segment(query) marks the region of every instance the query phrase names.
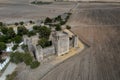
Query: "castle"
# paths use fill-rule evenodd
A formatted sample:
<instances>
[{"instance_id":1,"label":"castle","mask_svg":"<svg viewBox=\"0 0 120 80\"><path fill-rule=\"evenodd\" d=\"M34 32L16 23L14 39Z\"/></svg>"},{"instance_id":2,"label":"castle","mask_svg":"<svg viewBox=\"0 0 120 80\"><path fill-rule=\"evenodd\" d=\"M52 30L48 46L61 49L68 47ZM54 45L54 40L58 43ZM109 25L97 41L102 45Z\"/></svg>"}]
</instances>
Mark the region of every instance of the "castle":
<instances>
[{"instance_id":1,"label":"castle","mask_svg":"<svg viewBox=\"0 0 120 80\"><path fill-rule=\"evenodd\" d=\"M51 33L52 39L51 37L52 44L51 46L44 48L43 48L39 45L37 46L36 44L38 40L39 37L38 36L34 36L30 38L26 36L23 37L24 41L24 44L28 45L29 50L35 58L36 60L41 61L45 58L49 57L47 56L55 55L60 56L69 52L70 48L74 47L74 48L78 47L78 37L75 35L71 35L65 31L54 31Z\"/></svg>"}]
</instances>

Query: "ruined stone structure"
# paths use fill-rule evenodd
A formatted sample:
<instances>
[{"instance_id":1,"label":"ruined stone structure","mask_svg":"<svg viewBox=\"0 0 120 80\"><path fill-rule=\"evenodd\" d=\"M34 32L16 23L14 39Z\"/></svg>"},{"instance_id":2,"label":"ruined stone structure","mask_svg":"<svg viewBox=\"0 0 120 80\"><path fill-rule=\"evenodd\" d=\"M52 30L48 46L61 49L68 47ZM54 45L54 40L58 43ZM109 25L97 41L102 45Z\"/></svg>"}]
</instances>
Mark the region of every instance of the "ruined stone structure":
<instances>
[{"instance_id":1,"label":"ruined stone structure","mask_svg":"<svg viewBox=\"0 0 120 80\"><path fill-rule=\"evenodd\" d=\"M68 33L63 31L64 32L60 31L55 31L51 33L52 39L51 38L52 42L52 46L46 48L42 48L39 44L37 47L37 43L39 39L39 36L28 37L26 36L23 37L24 41L24 44L28 45L29 50L33 56L34 56L36 60L41 61L45 58L47 58L49 56L54 55L58 55L58 56L68 53L71 47L75 47L74 48L78 47L78 37L75 35L69 36L69 35Z\"/></svg>"},{"instance_id":2,"label":"ruined stone structure","mask_svg":"<svg viewBox=\"0 0 120 80\"><path fill-rule=\"evenodd\" d=\"M55 32L53 35L53 41L52 41L55 48L55 51L58 56L59 56L68 52L69 52L69 37L67 33L63 32Z\"/></svg>"}]
</instances>

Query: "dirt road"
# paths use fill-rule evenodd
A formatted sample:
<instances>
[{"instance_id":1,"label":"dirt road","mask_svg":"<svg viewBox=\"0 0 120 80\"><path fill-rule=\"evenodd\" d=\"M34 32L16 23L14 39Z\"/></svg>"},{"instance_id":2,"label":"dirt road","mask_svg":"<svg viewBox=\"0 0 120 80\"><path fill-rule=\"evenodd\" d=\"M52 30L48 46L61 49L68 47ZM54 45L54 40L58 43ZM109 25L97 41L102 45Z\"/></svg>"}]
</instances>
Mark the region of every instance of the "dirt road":
<instances>
[{"instance_id":1,"label":"dirt road","mask_svg":"<svg viewBox=\"0 0 120 80\"><path fill-rule=\"evenodd\" d=\"M74 10L74 13L69 21L69 25L70 24L73 26L72 30L84 41L88 44L91 46L88 48L83 52L67 60L59 66L54 69L47 74L42 80L120 80L120 6L117 5L117 8L115 8L116 5L109 4L109 6L103 5L103 4L98 6L97 5L93 4L95 5L90 5L86 7L85 8L85 4L81 9L81 4L78 8ZM83 7L85 9L81 11L80 11ZM93 10L91 7L91 6L94 8ZM95 9L96 6L99 7ZM110 9L109 7L110 5ZM105 8L107 9L104 9Z\"/></svg>"}]
</instances>

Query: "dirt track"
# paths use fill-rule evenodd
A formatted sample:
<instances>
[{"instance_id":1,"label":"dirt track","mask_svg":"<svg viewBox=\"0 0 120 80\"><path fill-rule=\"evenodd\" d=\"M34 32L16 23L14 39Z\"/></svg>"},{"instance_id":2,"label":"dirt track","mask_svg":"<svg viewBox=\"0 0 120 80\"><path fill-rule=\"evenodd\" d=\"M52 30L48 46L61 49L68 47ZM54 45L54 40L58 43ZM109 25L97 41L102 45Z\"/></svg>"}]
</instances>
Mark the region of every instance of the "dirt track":
<instances>
[{"instance_id":1,"label":"dirt track","mask_svg":"<svg viewBox=\"0 0 120 80\"><path fill-rule=\"evenodd\" d=\"M90 5L86 7L84 5L81 9L81 4L78 8L73 11L74 14L72 16L68 24L74 25L73 26L72 30L84 41L91 46L81 53L67 60L59 66L54 69L45 76L44 77L42 80L120 80L120 6L115 7L114 5L109 6L101 5L97 7L95 6L97 5L92 5L92 6L94 9L91 8L91 5ZM82 8L82 12L81 10Z\"/></svg>"}]
</instances>

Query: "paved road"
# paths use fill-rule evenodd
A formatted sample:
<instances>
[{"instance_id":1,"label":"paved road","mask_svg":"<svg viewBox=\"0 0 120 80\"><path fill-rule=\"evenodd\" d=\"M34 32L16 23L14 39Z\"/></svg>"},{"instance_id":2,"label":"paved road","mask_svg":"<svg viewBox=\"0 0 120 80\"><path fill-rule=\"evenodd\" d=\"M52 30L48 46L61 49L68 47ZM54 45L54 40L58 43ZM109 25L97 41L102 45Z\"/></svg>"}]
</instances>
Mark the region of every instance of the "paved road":
<instances>
[{"instance_id":1,"label":"paved road","mask_svg":"<svg viewBox=\"0 0 120 80\"><path fill-rule=\"evenodd\" d=\"M78 34L80 38L88 44L91 46L88 48L83 52L69 59L54 69L45 76L44 76L42 80L120 80L120 35L119 37L120 33L120 9L108 9L105 10L101 8L99 9L87 9L92 6L87 6L86 10L81 12L80 9L81 9L80 7L76 9L76 10L72 16L69 23L75 27L72 30L77 34ZM102 5L98 7L103 7L103 5ZM95 8L95 5L91 5L94 6ZM93 26L88 26L91 25ZM107 8L107 6L105 7Z\"/></svg>"}]
</instances>

